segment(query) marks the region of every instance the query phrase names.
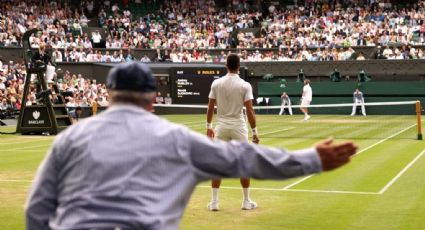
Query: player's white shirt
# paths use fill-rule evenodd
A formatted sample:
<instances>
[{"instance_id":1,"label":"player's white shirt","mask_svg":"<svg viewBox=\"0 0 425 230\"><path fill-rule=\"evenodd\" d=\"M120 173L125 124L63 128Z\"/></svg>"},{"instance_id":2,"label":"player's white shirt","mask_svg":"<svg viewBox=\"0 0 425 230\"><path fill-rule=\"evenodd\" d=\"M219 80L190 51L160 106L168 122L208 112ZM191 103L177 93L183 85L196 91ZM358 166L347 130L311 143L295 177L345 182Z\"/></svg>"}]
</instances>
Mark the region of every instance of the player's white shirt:
<instances>
[{"instance_id":1,"label":"player's white shirt","mask_svg":"<svg viewBox=\"0 0 425 230\"><path fill-rule=\"evenodd\" d=\"M303 89L303 100L312 101L312 89L309 84L308 84L304 86Z\"/></svg>"},{"instance_id":2,"label":"player's white shirt","mask_svg":"<svg viewBox=\"0 0 425 230\"><path fill-rule=\"evenodd\" d=\"M211 86L211 90L209 96L210 99L215 99L217 107L217 124L229 127L235 127L246 126L246 122L245 117L243 113L244 102L254 99L253 98L252 88L250 84L239 77L239 75L235 74L228 73L228 74L219 79L214 81Z\"/></svg>"}]
</instances>

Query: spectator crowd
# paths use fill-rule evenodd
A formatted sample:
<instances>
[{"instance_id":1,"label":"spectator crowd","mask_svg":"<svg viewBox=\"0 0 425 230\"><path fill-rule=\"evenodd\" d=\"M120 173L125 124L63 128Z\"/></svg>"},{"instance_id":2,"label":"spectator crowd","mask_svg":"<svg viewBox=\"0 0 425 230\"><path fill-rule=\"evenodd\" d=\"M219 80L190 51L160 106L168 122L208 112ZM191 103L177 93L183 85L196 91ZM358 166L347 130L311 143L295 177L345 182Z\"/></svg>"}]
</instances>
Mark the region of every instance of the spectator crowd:
<instances>
[{"instance_id":1,"label":"spectator crowd","mask_svg":"<svg viewBox=\"0 0 425 230\"><path fill-rule=\"evenodd\" d=\"M0 47L21 47L23 34L29 29L38 28L42 31L30 37L30 44L34 49L45 43L51 50L52 62L126 62L136 60L144 62L208 62L215 63L224 62L231 48L238 50L242 62L281 61L334 61L376 59L425 59L425 49L420 45L425 45L425 1L418 1L414 4L402 8L392 4L387 0L357 0L341 1L319 0L296 1L294 6L265 5L263 1L231 0L226 8L218 6L214 0L116 1L105 1L83 0L78 3L62 0L51 1L39 0L6 0L0 6ZM58 80L59 89L67 95L65 104L69 107L79 107L90 106L96 101L101 107L109 104L105 84L99 84L94 80L86 79L80 74L72 74L66 70ZM24 81L26 75L24 66L20 63L8 62L0 62L0 118L14 115L10 111L20 110ZM151 4L159 7L140 15L130 5ZM137 48L156 50L155 57L144 55L135 59L132 50ZM373 56L355 51L358 46L374 47L376 52ZM31 88L27 104L37 104L35 88ZM93 19L97 28L84 32ZM208 52L213 49L222 49L222 52ZM53 101L57 100L57 95L52 95Z\"/></svg>"},{"instance_id":2,"label":"spectator crowd","mask_svg":"<svg viewBox=\"0 0 425 230\"><path fill-rule=\"evenodd\" d=\"M137 15L128 4L142 4L142 1L104 1L98 6L91 0L81 1L79 5L71 5L66 1L49 1L37 0L27 1L9 0L0 6L0 46L22 46L22 34L30 28L41 28L42 32L30 38L31 47L37 47L43 42L53 49L56 61L75 62L121 62L135 59L128 50L136 48L168 50L152 60L149 56L142 56L144 62L167 60L174 62L187 62L200 61L213 62L222 61L225 55L211 55L207 49L239 48L242 61L295 61L346 60L374 58L360 53L355 53L352 47L361 46L382 47L377 57L392 59L404 59L423 58L423 48L411 48L418 45L425 45L425 18L424 1L402 8L392 5L388 0L374 0L362 1L358 0L342 1L317 0L297 1L298 5L288 7L265 5L264 1L254 1L250 4L243 0L231 0L227 8L218 7L213 0L181 1L150 1L146 4L158 4L159 8L143 15ZM88 27L89 20L97 20L97 25L102 28L86 34L82 28ZM109 51L100 51L94 48L100 47L117 50ZM263 49L276 49L271 52Z\"/></svg>"},{"instance_id":3,"label":"spectator crowd","mask_svg":"<svg viewBox=\"0 0 425 230\"><path fill-rule=\"evenodd\" d=\"M105 84L100 84L95 81L97 80L84 78L81 74L72 74L68 71L63 71L59 69L57 72L58 81L57 82L58 88L64 97L66 106L71 108L78 107L91 107L95 102L99 106L109 106L109 98ZM21 107L23 93L26 75L25 65L18 63L11 62L4 63L0 60L0 119L8 118L12 118L16 115L16 111L19 111ZM36 105L41 103L39 98L37 98L37 92L36 83L30 86L28 97L26 99L26 105ZM53 103L59 103L59 99L57 94L53 93L50 96ZM31 80L34 82L35 78Z\"/></svg>"}]
</instances>

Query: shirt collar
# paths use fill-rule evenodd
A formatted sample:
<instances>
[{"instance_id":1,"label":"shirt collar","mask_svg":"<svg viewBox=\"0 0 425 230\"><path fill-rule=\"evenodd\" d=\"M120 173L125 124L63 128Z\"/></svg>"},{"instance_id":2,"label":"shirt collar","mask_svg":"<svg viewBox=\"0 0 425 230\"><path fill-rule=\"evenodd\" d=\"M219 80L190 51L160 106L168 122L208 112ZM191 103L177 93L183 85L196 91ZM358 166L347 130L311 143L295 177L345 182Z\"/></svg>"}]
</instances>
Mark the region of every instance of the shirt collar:
<instances>
[{"instance_id":1,"label":"shirt collar","mask_svg":"<svg viewBox=\"0 0 425 230\"><path fill-rule=\"evenodd\" d=\"M115 104L111 106L107 109L107 112L111 112L120 111L124 110L137 112L140 113L148 113L148 111L138 106L129 104Z\"/></svg>"},{"instance_id":2,"label":"shirt collar","mask_svg":"<svg viewBox=\"0 0 425 230\"><path fill-rule=\"evenodd\" d=\"M239 75L234 73L227 73L226 76L233 77L239 77Z\"/></svg>"}]
</instances>

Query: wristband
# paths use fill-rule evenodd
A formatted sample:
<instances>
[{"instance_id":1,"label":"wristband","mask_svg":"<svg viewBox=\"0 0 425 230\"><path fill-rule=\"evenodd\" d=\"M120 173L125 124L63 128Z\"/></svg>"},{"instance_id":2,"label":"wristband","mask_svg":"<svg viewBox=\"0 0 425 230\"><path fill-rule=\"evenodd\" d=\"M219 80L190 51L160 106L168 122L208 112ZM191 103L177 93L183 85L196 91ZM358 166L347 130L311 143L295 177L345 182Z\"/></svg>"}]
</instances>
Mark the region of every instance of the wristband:
<instances>
[{"instance_id":1,"label":"wristband","mask_svg":"<svg viewBox=\"0 0 425 230\"><path fill-rule=\"evenodd\" d=\"M212 123L207 123L206 125L207 129L212 129L213 127Z\"/></svg>"},{"instance_id":2,"label":"wristband","mask_svg":"<svg viewBox=\"0 0 425 230\"><path fill-rule=\"evenodd\" d=\"M258 137L258 132L257 128L252 128L252 133L253 135L257 135Z\"/></svg>"}]
</instances>

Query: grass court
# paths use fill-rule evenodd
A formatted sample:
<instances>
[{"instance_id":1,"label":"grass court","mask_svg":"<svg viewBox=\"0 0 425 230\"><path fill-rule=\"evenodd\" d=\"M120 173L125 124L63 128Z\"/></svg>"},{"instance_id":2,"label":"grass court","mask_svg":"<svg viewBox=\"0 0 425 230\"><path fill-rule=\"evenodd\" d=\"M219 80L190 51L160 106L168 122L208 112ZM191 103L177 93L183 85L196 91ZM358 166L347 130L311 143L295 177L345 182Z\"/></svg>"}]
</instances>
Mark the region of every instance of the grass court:
<instances>
[{"instance_id":1,"label":"grass court","mask_svg":"<svg viewBox=\"0 0 425 230\"><path fill-rule=\"evenodd\" d=\"M332 135L337 142L349 139L353 140L361 148L350 164L340 169L325 174L297 178L284 181L251 181L251 196L258 204L260 208L250 211L240 211L242 196L238 179L223 180L220 196L220 212L210 212L205 208L210 199L209 182L200 184L193 195L181 223L181 229L338 229L423 229L425 225L425 156L425 141L417 140L415 116L375 116L313 115L311 121L303 122L301 116L257 115L257 121L261 144L293 150L309 147L324 138ZM24 136L19 135L0 135L0 229L24 229L23 209L28 190L36 169L52 143L54 136ZM198 132L205 133L205 115L167 115L163 118L185 125ZM15 127L0 127L3 132L14 131Z\"/></svg>"}]
</instances>

